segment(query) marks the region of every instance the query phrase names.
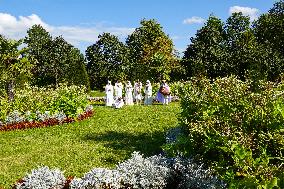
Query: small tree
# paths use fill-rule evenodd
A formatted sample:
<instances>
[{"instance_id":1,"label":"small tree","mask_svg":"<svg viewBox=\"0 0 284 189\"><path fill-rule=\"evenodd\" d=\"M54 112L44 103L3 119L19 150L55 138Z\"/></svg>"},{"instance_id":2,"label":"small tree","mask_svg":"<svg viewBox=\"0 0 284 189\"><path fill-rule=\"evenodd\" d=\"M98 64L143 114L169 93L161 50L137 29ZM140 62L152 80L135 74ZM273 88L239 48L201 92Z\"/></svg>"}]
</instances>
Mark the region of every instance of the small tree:
<instances>
[{"instance_id":1,"label":"small tree","mask_svg":"<svg viewBox=\"0 0 284 189\"><path fill-rule=\"evenodd\" d=\"M32 74L31 75L31 70L33 66L31 57L30 57L26 54L25 53L27 52L27 48L21 48L20 50L19 46L22 44L23 40L13 40L7 39L1 36L0 39L0 80L5 83L6 83L6 88L9 101L13 101L14 95L14 89L15 85L20 84L27 81L31 78Z\"/></svg>"}]
</instances>

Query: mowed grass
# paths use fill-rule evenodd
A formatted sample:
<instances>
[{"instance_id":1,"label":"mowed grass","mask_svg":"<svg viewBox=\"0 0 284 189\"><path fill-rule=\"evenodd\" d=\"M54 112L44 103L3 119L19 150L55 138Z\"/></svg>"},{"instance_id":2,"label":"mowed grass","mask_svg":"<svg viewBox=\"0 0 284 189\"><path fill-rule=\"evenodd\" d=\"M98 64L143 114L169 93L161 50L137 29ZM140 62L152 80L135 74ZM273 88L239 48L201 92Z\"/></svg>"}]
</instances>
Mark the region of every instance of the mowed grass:
<instances>
[{"instance_id":1,"label":"mowed grass","mask_svg":"<svg viewBox=\"0 0 284 189\"><path fill-rule=\"evenodd\" d=\"M93 97L104 97L105 96L105 92L104 91L94 90L92 91L90 91L89 95Z\"/></svg>"},{"instance_id":2,"label":"mowed grass","mask_svg":"<svg viewBox=\"0 0 284 189\"><path fill-rule=\"evenodd\" d=\"M113 168L117 163L129 158L133 151L139 151L147 156L153 155L161 152L161 146L165 141L165 134L168 129L177 126L177 115L180 111L179 103L172 103L168 106L159 105L145 106L126 106L121 109L115 109L103 106L94 106L95 113L94 117L80 122L45 128L41 128L18 131L0 132L0 187L9 188L17 180L23 177L26 173L39 166L45 165L51 168L58 168L63 171L65 176L74 176L81 177L87 172L96 167L102 167Z\"/></svg>"}]
</instances>

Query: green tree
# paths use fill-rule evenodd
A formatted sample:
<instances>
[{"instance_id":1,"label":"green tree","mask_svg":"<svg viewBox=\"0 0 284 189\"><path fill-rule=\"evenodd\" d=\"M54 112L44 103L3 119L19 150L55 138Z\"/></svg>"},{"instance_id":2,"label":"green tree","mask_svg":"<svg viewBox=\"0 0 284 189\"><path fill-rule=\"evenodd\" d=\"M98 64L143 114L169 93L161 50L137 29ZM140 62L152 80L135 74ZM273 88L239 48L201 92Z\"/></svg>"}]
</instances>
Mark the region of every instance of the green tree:
<instances>
[{"instance_id":1,"label":"green tree","mask_svg":"<svg viewBox=\"0 0 284 189\"><path fill-rule=\"evenodd\" d=\"M37 64L33 70L34 76L34 84L41 86L50 85L57 85L61 82L66 82L70 84L83 85L89 86L89 81L88 76L86 70L85 60L83 54L79 50L75 48L60 36L53 39L49 33L40 25L35 25L27 31L28 34L25 39L25 43L28 45L29 53L37 60Z\"/></svg>"},{"instance_id":2,"label":"green tree","mask_svg":"<svg viewBox=\"0 0 284 189\"><path fill-rule=\"evenodd\" d=\"M15 86L18 86L25 82L29 81L32 75L31 70L33 66L33 62L32 58L25 54L27 50L26 48L19 48L22 44L23 40L15 40L7 39L2 36L0 36L0 82L5 84L6 85L6 89L9 101L13 101L14 95L14 90Z\"/></svg>"},{"instance_id":3,"label":"green tree","mask_svg":"<svg viewBox=\"0 0 284 189\"><path fill-rule=\"evenodd\" d=\"M284 70L284 0L278 0L273 6L267 13L261 15L257 21L253 25L254 30L257 40L263 47L264 52L267 57L267 74L269 80L274 80L278 79L281 74Z\"/></svg>"},{"instance_id":4,"label":"green tree","mask_svg":"<svg viewBox=\"0 0 284 189\"><path fill-rule=\"evenodd\" d=\"M133 79L137 79L144 80L150 79L154 81L158 81L162 78L169 79L172 67L177 63L177 59L174 55L174 50L173 43L169 36L164 33L160 24L155 20L146 20L144 19L140 22L141 26L135 29L133 33L129 35L126 41L129 51L128 77Z\"/></svg>"},{"instance_id":5,"label":"green tree","mask_svg":"<svg viewBox=\"0 0 284 189\"><path fill-rule=\"evenodd\" d=\"M255 41L254 36L250 28L250 19L248 16L244 16L241 12L237 13L234 13L228 18L225 26L227 55L228 55L227 64L228 73L238 76L243 80L245 79L245 74L246 72L256 59L253 57L255 48L256 49L256 45Z\"/></svg>"},{"instance_id":6,"label":"green tree","mask_svg":"<svg viewBox=\"0 0 284 189\"><path fill-rule=\"evenodd\" d=\"M87 71L90 77L91 88L95 88L102 89L106 83L108 79L114 81L120 79L125 79L126 68L127 62L127 51L126 47L123 43L119 41L118 37L114 36L109 33L104 33L98 36L98 41L94 44L88 47L86 51L87 67Z\"/></svg>"},{"instance_id":7,"label":"green tree","mask_svg":"<svg viewBox=\"0 0 284 189\"><path fill-rule=\"evenodd\" d=\"M220 76L226 76L226 64L225 60L226 56L225 45L225 34L223 26L224 25L220 19L216 17L211 15L207 21L201 29L197 31L196 36L191 38L191 44L187 48L182 59L182 63L186 70L186 74L187 78L194 76L206 76L210 78L214 78Z\"/></svg>"},{"instance_id":8,"label":"green tree","mask_svg":"<svg viewBox=\"0 0 284 189\"><path fill-rule=\"evenodd\" d=\"M51 44L50 53L50 61L47 68L54 78L54 83L57 87L59 83L65 82L71 84L81 85L85 85L89 88L89 81L88 76L86 70L85 62L83 56L78 49L75 48L61 37L62 36L60 36L53 39Z\"/></svg>"},{"instance_id":9,"label":"green tree","mask_svg":"<svg viewBox=\"0 0 284 189\"><path fill-rule=\"evenodd\" d=\"M49 85L54 83L54 78L51 72L49 72L48 68L51 61L51 57L50 50L51 50L52 38L50 34L40 25L33 25L27 32L27 36L26 36L24 41L27 45L29 50L29 54L31 54L37 61L37 63L33 70L34 78L34 79L33 83L37 85L42 86Z\"/></svg>"}]
</instances>

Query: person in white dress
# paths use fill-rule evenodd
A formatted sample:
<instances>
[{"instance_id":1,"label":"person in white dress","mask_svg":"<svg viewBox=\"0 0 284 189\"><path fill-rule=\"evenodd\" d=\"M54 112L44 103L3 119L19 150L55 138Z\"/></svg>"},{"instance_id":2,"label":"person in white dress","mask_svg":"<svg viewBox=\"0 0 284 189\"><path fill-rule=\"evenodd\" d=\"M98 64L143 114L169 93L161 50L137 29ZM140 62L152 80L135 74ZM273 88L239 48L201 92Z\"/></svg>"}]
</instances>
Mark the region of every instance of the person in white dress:
<instances>
[{"instance_id":1,"label":"person in white dress","mask_svg":"<svg viewBox=\"0 0 284 189\"><path fill-rule=\"evenodd\" d=\"M161 86L160 87L157 93L157 98L156 98L157 100L165 105L169 105L168 104L171 100L170 92L170 88L168 84L167 85L166 80L162 80Z\"/></svg>"},{"instance_id":2,"label":"person in white dress","mask_svg":"<svg viewBox=\"0 0 284 189\"><path fill-rule=\"evenodd\" d=\"M146 83L144 90L145 95L144 102L145 105L151 105L153 100L152 97L152 88L151 84L149 80L147 80Z\"/></svg>"},{"instance_id":3,"label":"person in white dress","mask_svg":"<svg viewBox=\"0 0 284 189\"><path fill-rule=\"evenodd\" d=\"M134 97L137 105L140 104L141 104L142 96L142 84L139 80L139 78L136 83L135 81L134 88Z\"/></svg>"},{"instance_id":4,"label":"person in white dress","mask_svg":"<svg viewBox=\"0 0 284 189\"><path fill-rule=\"evenodd\" d=\"M108 83L105 87L106 99L106 106L112 106L113 102L114 98L113 100L113 86L111 85L111 81L108 81Z\"/></svg>"},{"instance_id":5,"label":"person in white dress","mask_svg":"<svg viewBox=\"0 0 284 189\"><path fill-rule=\"evenodd\" d=\"M125 105L133 105L133 89L132 85L130 81L128 81L125 87Z\"/></svg>"},{"instance_id":6,"label":"person in white dress","mask_svg":"<svg viewBox=\"0 0 284 189\"><path fill-rule=\"evenodd\" d=\"M114 108L117 109L122 108L124 104L123 98L121 97L120 97L116 99L113 105Z\"/></svg>"},{"instance_id":7,"label":"person in white dress","mask_svg":"<svg viewBox=\"0 0 284 189\"><path fill-rule=\"evenodd\" d=\"M118 80L115 84L114 88L115 94L115 99L122 98L122 96L123 84Z\"/></svg>"}]
</instances>

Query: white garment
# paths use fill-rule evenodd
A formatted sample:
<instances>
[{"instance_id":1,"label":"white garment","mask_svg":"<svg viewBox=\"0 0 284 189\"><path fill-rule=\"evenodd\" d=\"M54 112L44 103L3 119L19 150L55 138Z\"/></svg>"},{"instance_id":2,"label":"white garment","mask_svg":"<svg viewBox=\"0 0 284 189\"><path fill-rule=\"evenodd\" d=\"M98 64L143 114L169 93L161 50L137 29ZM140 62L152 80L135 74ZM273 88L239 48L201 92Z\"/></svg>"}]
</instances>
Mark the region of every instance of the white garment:
<instances>
[{"instance_id":1,"label":"white garment","mask_svg":"<svg viewBox=\"0 0 284 189\"><path fill-rule=\"evenodd\" d=\"M131 84L132 83L128 84L125 86L126 93L125 96L125 105L133 105L133 93L132 95L133 88Z\"/></svg>"},{"instance_id":2,"label":"white garment","mask_svg":"<svg viewBox=\"0 0 284 189\"><path fill-rule=\"evenodd\" d=\"M145 95L144 104L147 105L151 105L153 100L152 97L152 87L150 82L146 84L144 90Z\"/></svg>"},{"instance_id":3,"label":"white garment","mask_svg":"<svg viewBox=\"0 0 284 189\"><path fill-rule=\"evenodd\" d=\"M136 82L134 86L134 97L136 101L138 101L142 100L142 92L141 94L142 88L142 83L140 82Z\"/></svg>"},{"instance_id":4,"label":"white garment","mask_svg":"<svg viewBox=\"0 0 284 189\"><path fill-rule=\"evenodd\" d=\"M117 109L122 108L124 104L124 102L122 98L120 99L118 99L114 102L113 107Z\"/></svg>"},{"instance_id":5,"label":"white garment","mask_svg":"<svg viewBox=\"0 0 284 189\"><path fill-rule=\"evenodd\" d=\"M115 99L122 98L122 95L123 85L120 81L119 83L115 83L115 88L114 86L115 94Z\"/></svg>"},{"instance_id":6,"label":"white garment","mask_svg":"<svg viewBox=\"0 0 284 189\"><path fill-rule=\"evenodd\" d=\"M111 84L107 84L105 87L106 99L106 106L112 106L113 102L113 86Z\"/></svg>"},{"instance_id":7,"label":"white garment","mask_svg":"<svg viewBox=\"0 0 284 189\"><path fill-rule=\"evenodd\" d=\"M164 98L163 104L166 105L168 105L170 96L169 95L165 95Z\"/></svg>"}]
</instances>

